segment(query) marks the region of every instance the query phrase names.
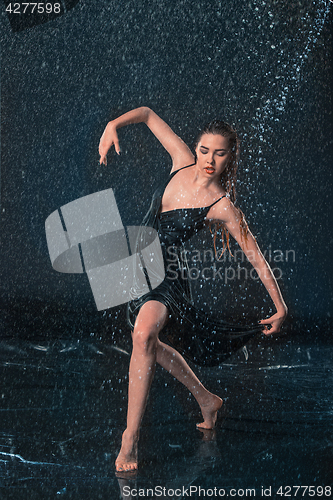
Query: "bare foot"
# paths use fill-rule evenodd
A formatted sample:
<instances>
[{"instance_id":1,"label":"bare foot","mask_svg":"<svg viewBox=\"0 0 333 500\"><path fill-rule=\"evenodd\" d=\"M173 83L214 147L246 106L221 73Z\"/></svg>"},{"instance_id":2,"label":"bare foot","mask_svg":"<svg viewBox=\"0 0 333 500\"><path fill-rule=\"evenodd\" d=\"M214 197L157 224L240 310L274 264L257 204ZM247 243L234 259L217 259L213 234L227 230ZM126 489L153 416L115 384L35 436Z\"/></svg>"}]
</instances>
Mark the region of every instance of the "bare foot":
<instances>
[{"instance_id":1,"label":"bare foot","mask_svg":"<svg viewBox=\"0 0 333 500\"><path fill-rule=\"evenodd\" d=\"M197 428L209 429L213 429L215 425L217 417L217 413L223 404L223 400L214 394L210 394L209 400L207 402L200 404L201 411L204 421L201 423L197 424Z\"/></svg>"},{"instance_id":2,"label":"bare foot","mask_svg":"<svg viewBox=\"0 0 333 500\"><path fill-rule=\"evenodd\" d=\"M138 437L134 437L130 435L126 429L122 436L122 444L121 449L115 462L116 470L118 472L130 472L134 471L138 469L138 461L137 457L138 443Z\"/></svg>"}]
</instances>

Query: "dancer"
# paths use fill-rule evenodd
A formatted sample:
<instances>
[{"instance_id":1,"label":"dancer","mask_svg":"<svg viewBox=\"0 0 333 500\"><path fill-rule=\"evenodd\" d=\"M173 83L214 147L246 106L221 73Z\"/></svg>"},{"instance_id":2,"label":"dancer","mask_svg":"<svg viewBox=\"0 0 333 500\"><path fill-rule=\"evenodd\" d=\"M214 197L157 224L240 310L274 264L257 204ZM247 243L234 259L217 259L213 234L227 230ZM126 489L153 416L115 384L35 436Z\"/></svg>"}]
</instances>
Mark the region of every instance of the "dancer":
<instances>
[{"instance_id":1,"label":"dancer","mask_svg":"<svg viewBox=\"0 0 333 500\"><path fill-rule=\"evenodd\" d=\"M142 224L155 228L158 232L163 253L166 275L163 281L158 287L130 303L128 307L128 317L132 330L133 347L129 370L127 426L122 436L122 444L116 463L116 471L132 471L138 468L138 443L140 427L157 362L184 385L193 395L199 404L203 419L198 428L214 429L218 410L222 407L223 400L207 390L192 371L182 355L199 364L213 365L223 361L259 332L269 335L278 332L287 314L287 310L278 285L270 268L248 228L243 213L234 206L238 150L238 137L231 125L215 120L203 129L197 139L194 156L188 147L157 114L147 107L140 107L125 114L108 123L101 138L99 147L100 163L107 166L107 153L113 145L118 155L120 150L117 129L130 124L145 123L172 158L172 168L168 180L155 192L151 206ZM186 241L205 226L214 222L221 226L228 247L230 233L239 244L261 279L275 306L277 313L255 325L241 326L227 323L219 318L209 317L195 307L185 275L186 263L180 254ZM170 319L177 322L177 327L169 338L173 347L160 341L159 334Z\"/></svg>"}]
</instances>

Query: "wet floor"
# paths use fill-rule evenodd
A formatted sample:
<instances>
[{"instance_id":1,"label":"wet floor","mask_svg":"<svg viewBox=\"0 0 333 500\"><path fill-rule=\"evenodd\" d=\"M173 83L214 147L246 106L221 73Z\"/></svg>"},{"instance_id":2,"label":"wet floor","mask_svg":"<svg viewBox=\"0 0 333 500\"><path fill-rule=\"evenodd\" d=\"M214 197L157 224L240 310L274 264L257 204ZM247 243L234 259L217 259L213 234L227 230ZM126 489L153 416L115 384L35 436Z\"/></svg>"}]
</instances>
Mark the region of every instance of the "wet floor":
<instances>
[{"instance_id":1,"label":"wet floor","mask_svg":"<svg viewBox=\"0 0 333 500\"><path fill-rule=\"evenodd\" d=\"M140 470L136 477L116 477L113 464L118 450L126 413L127 374L129 353L122 347L96 339L21 340L3 339L0 344L1 372L0 497L6 499L41 499L68 498L105 499L128 498L192 498L232 496L236 498L255 496L259 498L288 498L288 486L313 486L315 490L291 490L292 498L309 498L330 497L333 465L332 450L332 424L333 408L332 385L332 348L326 345L309 345L304 341L282 337L273 341L265 338L249 345L249 358L242 351L219 367L196 370L207 387L221 396L225 402L215 431L200 432L194 427L200 415L193 397L164 371L158 367L143 423L139 450Z\"/></svg>"}]
</instances>

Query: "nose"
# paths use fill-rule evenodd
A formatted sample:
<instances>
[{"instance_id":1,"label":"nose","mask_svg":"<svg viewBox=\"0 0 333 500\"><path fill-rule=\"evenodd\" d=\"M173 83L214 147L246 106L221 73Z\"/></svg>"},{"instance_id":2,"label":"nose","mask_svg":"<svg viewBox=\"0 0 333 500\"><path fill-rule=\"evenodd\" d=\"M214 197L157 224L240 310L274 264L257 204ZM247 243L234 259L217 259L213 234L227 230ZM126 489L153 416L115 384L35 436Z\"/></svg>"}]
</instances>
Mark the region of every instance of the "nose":
<instances>
[{"instance_id":1,"label":"nose","mask_svg":"<svg viewBox=\"0 0 333 500\"><path fill-rule=\"evenodd\" d=\"M208 160L207 158L208 163L213 165L215 160L214 161L214 157L213 154L209 154L211 155L208 155Z\"/></svg>"}]
</instances>

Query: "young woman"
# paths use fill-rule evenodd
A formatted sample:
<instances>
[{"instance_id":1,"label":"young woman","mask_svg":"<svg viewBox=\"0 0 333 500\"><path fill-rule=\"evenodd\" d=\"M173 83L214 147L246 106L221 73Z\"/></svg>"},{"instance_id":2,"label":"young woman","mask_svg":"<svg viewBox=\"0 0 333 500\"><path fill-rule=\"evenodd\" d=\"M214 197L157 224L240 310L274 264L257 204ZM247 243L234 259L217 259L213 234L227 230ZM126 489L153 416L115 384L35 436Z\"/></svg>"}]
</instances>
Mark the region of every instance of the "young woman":
<instances>
[{"instance_id":1,"label":"young woman","mask_svg":"<svg viewBox=\"0 0 333 500\"><path fill-rule=\"evenodd\" d=\"M222 400L205 388L188 365L180 353L197 362L206 363L200 357L202 352L213 360L210 364L217 364L243 345L252 336L260 331L267 335L278 332L287 312L280 290L271 270L246 224L243 213L234 206L238 148L237 133L227 123L214 121L204 129L198 137L194 156L188 147L159 116L147 107L140 107L129 112L108 123L99 143L100 164L107 164L107 153L112 146L120 154L117 130L123 126L142 122L146 124L170 155L172 160L172 167L169 179L154 194L152 204L143 224L157 228L165 261L166 277L156 289L129 304L129 318L133 328L132 333L133 347L129 370L129 380L127 426L122 437L122 446L116 461L116 471L132 471L138 468L137 452L140 426L157 362L188 388L199 404L204 421L197 425L202 428L213 429ZM276 314L254 326L239 326L206 316L194 307L183 271L184 263L180 255L184 242L206 225L213 222L220 225L228 239L229 233L235 238L259 275L276 308ZM177 350L159 340L159 334L171 317L177 321L176 334L169 339ZM170 255L173 263L176 254L176 276L169 271Z\"/></svg>"}]
</instances>

